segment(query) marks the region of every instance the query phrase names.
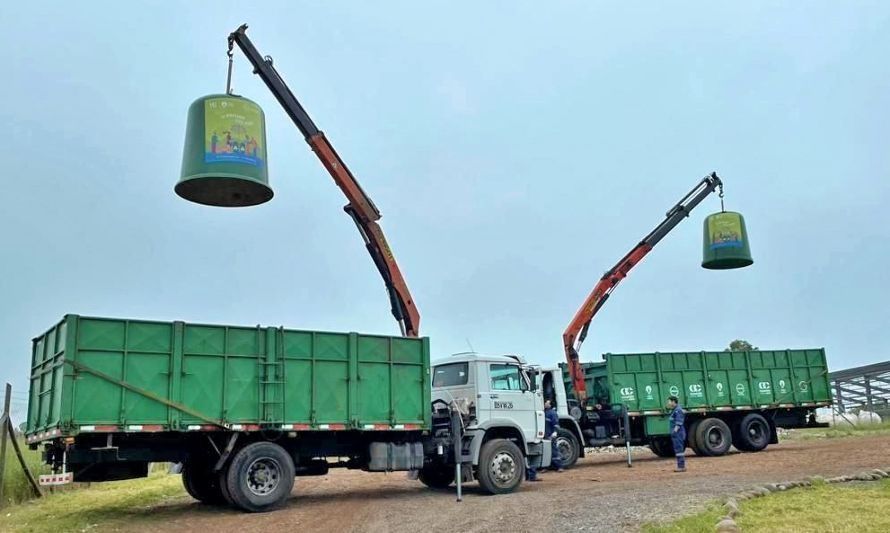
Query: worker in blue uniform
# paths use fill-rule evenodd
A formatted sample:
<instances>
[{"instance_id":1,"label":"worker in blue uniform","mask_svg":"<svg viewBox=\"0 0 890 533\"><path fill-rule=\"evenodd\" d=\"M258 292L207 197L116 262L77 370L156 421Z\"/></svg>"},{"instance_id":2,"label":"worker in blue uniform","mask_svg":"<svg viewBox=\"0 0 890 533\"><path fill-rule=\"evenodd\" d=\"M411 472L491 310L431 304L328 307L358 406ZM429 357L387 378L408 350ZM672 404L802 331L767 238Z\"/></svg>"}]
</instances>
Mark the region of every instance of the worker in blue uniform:
<instances>
[{"instance_id":1,"label":"worker in blue uniform","mask_svg":"<svg viewBox=\"0 0 890 533\"><path fill-rule=\"evenodd\" d=\"M564 470L558 449L557 440L559 425L559 417L557 411L553 409L550 400L544 401L545 427L545 435L550 439L551 445L551 463L550 468L560 473Z\"/></svg>"},{"instance_id":2,"label":"worker in blue uniform","mask_svg":"<svg viewBox=\"0 0 890 533\"><path fill-rule=\"evenodd\" d=\"M676 457L677 464L675 472L686 472L685 456L686 442L685 414L677 396L672 395L668 397L667 406L671 410L670 417L670 434L674 452Z\"/></svg>"},{"instance_id":3,"label":"worker in blue uniform","mask_svg":"<svg viewBox=\"0 0 890 533\"><path fill-rule=\"evenodd\" d=\"M537 469L534 465L529 462L528 458L526 458L526 465L527 463L526 472L526 480L530 482L536 482L541 481L537 475Z\"/></svg>"}]
</instances>

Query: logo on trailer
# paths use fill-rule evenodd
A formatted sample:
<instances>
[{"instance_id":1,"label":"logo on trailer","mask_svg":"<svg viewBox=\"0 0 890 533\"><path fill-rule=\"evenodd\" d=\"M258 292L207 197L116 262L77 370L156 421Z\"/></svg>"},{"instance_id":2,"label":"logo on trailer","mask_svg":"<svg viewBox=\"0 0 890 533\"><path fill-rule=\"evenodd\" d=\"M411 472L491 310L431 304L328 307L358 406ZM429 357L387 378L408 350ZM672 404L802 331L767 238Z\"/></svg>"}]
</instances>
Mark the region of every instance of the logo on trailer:
<instances>
[{"instance_id":1,"label":"logo on trailer","mask_svg":"<svg viewBox=\"0 0 890 533\"><path fill-rule=\"evenodd\" d=\"M799 386L800 391L802 392L806 392L808 389L808 383L805 381L800 381Z\"/></svg>"},{"instance_id":2,"label":"logo on trailer","mask_svg":"<svg viewBox=\"0 0 890 533\"><path fill-rule=\"evenodd\" d=\"M623 387L619 391L623 399L633 399L634 397L634 388L632 387Z\"/></svg>"},{"instance_id":3,"label":"logo on trailer","mask_svg":"<svg viewBox=\"0 0 890 533\"><path fill-rule=\"evenodd\" d=\"M690 384L688 387L690 397L703 397L703 386L700 384Z\"/></svg>"},{"instance_id":4,"label":"logo on trailer","mask_svg":"<svg viewBox=\"0 0 890 533\"><path fill-rule=\"evenodd\" d=\"M762 381L758 383L758 388L761 394L766 395L767 395L771 394L771 386L770 382L766 381Z\"/></svg>"},{"instance_id":5,"label":"logo on trailer","mask_svg":"<svg viewBox=\"0 0 890 533\"><path fill-rule=\"evenodd\" d=\"M644 390L645 390L646 395L647 399L653 399L653 389L651 385L646 385Z\"/></svg>"},{"instance_id":6,"label":"logo on trailer","mask_svg":"<svg viewBox=\"0 0 890 533\"><path fill-rule=\"evenodd\" d=\"M745 395L745 391L746 389L744 384L740 383L738 383L735 387L736 391L739 396L743 396Z\"/></svg>"},{"instance_id":7,"label":"logo on trailer","mask_svg":"<svg viewBox=\"0 0 890 533\"><path fill-rule=\"evenodd\" d=\"M680 391L678 387L674 385L672 385L669 390L669 393L674 396L678 396Z\"/></svg>"},{"instance_id":8,"label":"logo on trailer","mask_svg":"<svg viewBox=\"0 0 890 533\"><path fill-rule=\"evenodd\" d=\"M715 386L717 392L720 397L724 396L724 386L722 382L717 382Z\"/></svg>"},{"instance_id":9,"label":"logo on trailer","mask_svg":"<svg viewBox=\"0 0 890 533\"><path fill-rule=\"evenodd\" d=\"M780 392L782 392L782 393L786 392L786 381L783 379L781 379L778 384L779 386Z\"/></svg>"}]
</instances>

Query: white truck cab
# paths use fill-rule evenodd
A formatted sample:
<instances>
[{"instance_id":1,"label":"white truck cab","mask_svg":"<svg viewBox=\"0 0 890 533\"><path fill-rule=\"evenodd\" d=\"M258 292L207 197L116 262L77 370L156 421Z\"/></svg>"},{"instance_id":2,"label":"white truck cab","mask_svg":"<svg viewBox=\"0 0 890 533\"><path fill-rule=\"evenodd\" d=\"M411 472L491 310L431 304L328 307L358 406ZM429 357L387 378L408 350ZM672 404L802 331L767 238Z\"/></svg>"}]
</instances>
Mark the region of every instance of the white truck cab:
<instances>
[{"instance_id":1,"label":"white truck cab","mask_svg":"<svg viewBox=\"0 0 890 533\"><path fill-rule=\"evenodd\" d=\"M465 465L463 476L465 480L477 479L491 492L510 492L524 480L526 466L531 465L539 468L549 466L551 449L550 441L544 439L545 424L542 392L534 369L522 357L510 355L486 355L474 353L461 353L432 362L432 402L440 401L447 404L458 403L466 407L462 447L462 461ZM421 472L421 480L426 482L435 478L437 473L430 471L425 478Z\"/></svg>"}]
</instances>

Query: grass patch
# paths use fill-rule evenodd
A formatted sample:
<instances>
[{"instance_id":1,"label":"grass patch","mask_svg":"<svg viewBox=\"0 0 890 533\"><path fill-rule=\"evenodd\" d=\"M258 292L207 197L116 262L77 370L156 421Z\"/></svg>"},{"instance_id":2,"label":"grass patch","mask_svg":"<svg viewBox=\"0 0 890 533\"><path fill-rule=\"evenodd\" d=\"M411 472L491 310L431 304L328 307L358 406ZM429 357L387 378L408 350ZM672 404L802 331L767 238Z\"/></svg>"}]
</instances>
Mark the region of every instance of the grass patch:
<instances>
[{"instance_id":1,"label":"grass patch","mask_svg":"<svg viewBox=\"0 0 890 533\"><path fill-rule=\"evenodd\" d=\"M827 428L809 428L792 430L785 438L789 440L800 440L823 439L869 436L890 435L890 422L883 422L878 424L866 424L854 426L850 426L846 425Z\"/></svg>"},{"instance_id":2,"label":"grass patch","mask_svg":"<svg viewBox=\"0 0 890 533\"><path fill-rule=\"evenodd\" d=\"M3 501L0 501L0 508L25 501L33 497L33 493L16 456L12 443L8 439L5 459L6 463L3 484ZM42 464L41 452L29 450L23 439L19 438L18 442L29 469L35 479L41 474L50 473L49 466Z\"/></svg>"},{"instance_id":3,"label":"grass patch","mask_svg":"<svg viewBox=\"0 0 890 533\"><path fill-rule=\"evenodd\" d=\"M885 479L880 482L841 484L826 484L810 488L801 489L744 502L741 508L742 513L736 523L745 531L798 532L802 530L831 532L836 531L881 532L890 531L890 481Z\"/></svg>"},{"instance_id":4,"label":"grass patch","mask_svg":"<svg viewBox=\"0 0 890 533\"><path fill-rule=\"evenodd\" d=\"M0 514L0 532L64 532L90 530L119 529L127 523L137 520L150 518L154 511L153 506L171 499L177 499L185 495L180 476L155 471L146 478L122 481L91 484L87 487L47 495L43 498L7 507Z\"/></svg>"},{"instance_id":5,"label":"grass patch","mask_svg":"<svg viewBox=\"0 0 890 533\"><path fill-rule=\"evenodd\" d=\"M706 510L696 514L687 516L667 523L651 524L644 524L641 530L645 533L714 533L715 525L725 513L715 504L710 504Z\"/></svg>"},{"instance_id":6,"label":"grass patch","mask_svg":"<svg viewBox=\"0 0 890 533\"><path fill-rule=\"evenodd\" d=\"M741 502L740 508L741 514L735 520L744 532L762 532L795 533L801 531L824 532L854 531L861 533L890 531L890 478L877 482L834 484L818 484L812 487L795 489ZM715 525L723 514L719 507L713 506L706 511L665 524L647 524L642 529L646 533L712 532Z\"/></svg>"}]
</instances>

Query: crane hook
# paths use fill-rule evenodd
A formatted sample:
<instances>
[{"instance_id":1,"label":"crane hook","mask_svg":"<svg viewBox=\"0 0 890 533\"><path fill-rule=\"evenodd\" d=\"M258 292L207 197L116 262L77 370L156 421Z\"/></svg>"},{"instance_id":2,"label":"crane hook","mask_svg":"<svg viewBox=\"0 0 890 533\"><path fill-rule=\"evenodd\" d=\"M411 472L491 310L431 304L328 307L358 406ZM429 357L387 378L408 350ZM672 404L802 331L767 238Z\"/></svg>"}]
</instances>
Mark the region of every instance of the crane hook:
<instances>
[{"instance_id":1,"label":"crane hook","mask_svg":"<svg viewBox=\"0 0 890 533\"><path fill-rule=\"evenodd\" d=\"M226 86L226 94L231 96L232 92L232 87L231 87L233 68L233 55L234 39L229 35L228 42L228 51L227 49L228 64Z\"/></svg>"}]
</instances>

